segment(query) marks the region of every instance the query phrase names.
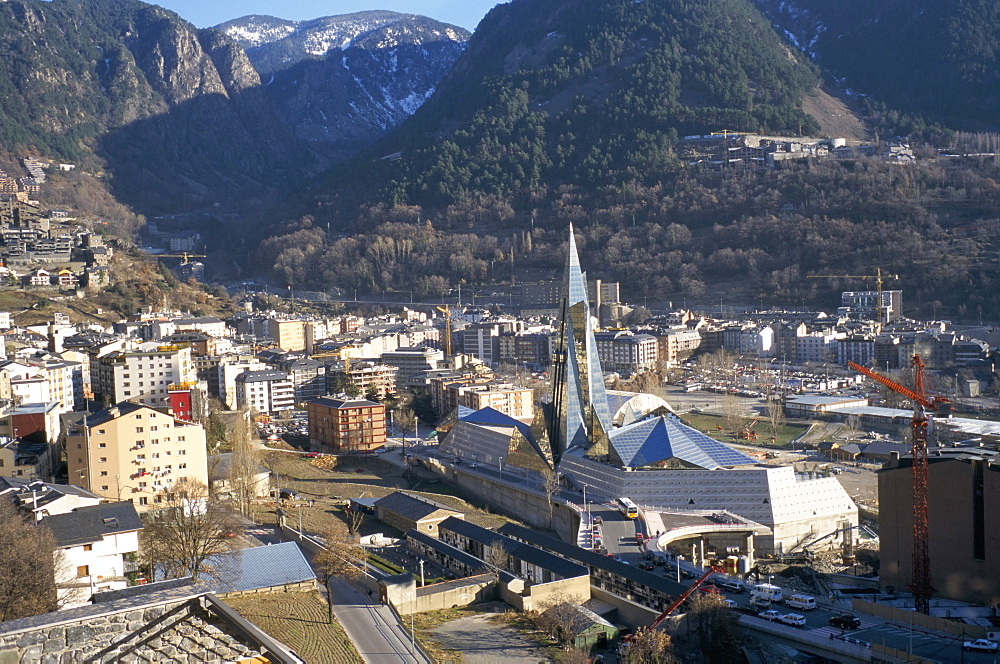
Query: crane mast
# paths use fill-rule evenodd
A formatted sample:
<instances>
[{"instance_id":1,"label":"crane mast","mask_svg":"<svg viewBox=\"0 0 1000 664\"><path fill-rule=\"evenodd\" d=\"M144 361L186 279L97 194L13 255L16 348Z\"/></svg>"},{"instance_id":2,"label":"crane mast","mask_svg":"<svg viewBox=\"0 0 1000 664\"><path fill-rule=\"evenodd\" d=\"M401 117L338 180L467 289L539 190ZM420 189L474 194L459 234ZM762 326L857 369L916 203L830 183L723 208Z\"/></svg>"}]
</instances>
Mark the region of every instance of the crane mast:
<instances>
[{"instance_id":1,"label":"crane mast","mask_svg":"<svg viewBox=\"0 0 1000 664\"><path fill-rule=\"evenodd\" d=\"M913 545L912 554L912 579L909 587L914 596L915 610L928 616L930 608L930 597L934 589L931 584L929 544L928 493L928 410L934 413L946 413L948 400L941 397L927 398L925 390L924 364L919 355L914 355L911 362L914 372L915 386L912 390L854 362L848 362L848 367L905 396L915 404L911 422L912 432Z\"/></svg>"}]
</instances>

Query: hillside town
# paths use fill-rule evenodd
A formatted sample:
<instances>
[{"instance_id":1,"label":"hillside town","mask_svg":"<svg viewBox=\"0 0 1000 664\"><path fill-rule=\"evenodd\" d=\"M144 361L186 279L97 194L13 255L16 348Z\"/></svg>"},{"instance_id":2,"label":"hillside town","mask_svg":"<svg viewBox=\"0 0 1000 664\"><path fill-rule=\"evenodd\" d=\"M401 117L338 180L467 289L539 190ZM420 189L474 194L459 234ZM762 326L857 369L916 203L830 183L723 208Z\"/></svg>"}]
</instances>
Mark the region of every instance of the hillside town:
<instances>
[{"instance_id":1,"label":"hillside town","mask_svg":"<svg viewBox=\"0 0 1000 664\"><path fill-rule=\"evenodd\" d=\"M258 310L248 294L240 311L227 319L147 308L112 325L75 324L63 314L41 325L18 326L12 311L0 314L4 358L0 363L0 481L14 506L50 529L63 564L53 570L61 608L56 613L0 624L0 651L18 648L17 634L41 634L67 619L90 625L97 615L175 609L197 624L221 624L211 647L294 662L296 655L258 627L246 628L223 607L242 593L288 593L315 588L322 550L351 551L362 574L342 574L400 616L428 615L447 607L499 603L528 616L580 650L613 657L632 630L693 620L707 608L683 600L702 587L746 630L779 636L805 648L820 633L819 654L843 661L866 661L877 644L835 626L845 614L871 629L913 611L905 539L914 518L908 498L912 408L846 366L849 361L900 378L916 355L935 380L935 392L951 401L952 415L936 418L928 498L935 536L974 537L996 487L970 502L949 494L942 479L964 477L991 487L1000 423L981 417L996 412L997 329L907 319L899 290L844 292L838 311L646 312L622 302L617 284L584 279L572 234L564 278L520 284L521 306L402 305L396 313L322 315ZM987 541L970 553L931 539L934 588L925 628L954 634L946 615L961 611L963 634L987 638L1000 589L982 563L995 554ZM150 563L148 533L197 487L241 517L219 526L224 547L192 567ZM312 509L317 502L344 516L351 530L344 549L328 549ZM179 645L145 645L139 630L115 650L158 657ZM249 434L217 433L222 420L247 421ZM239 436L256 451L249 467L239 471ZM784 591L790 608L811 610L809 618L775 610ZM89 652L93 645L62 642L52 653ZM198 573L222 566L232 579L205 581ZM940 521L944 510L971 510L971 520ZM443 496L412 491L422 485L452 486ZM324 486L292 480L309 467ZM417 635L394 617L393 627L416 645ZM480 505L505 516L499 525L483 518ZM892 657L906 649L890 641L877 647ZM963 583L943 581L959 567L966 570ZM355 648L376 647L351 633ZM262 578L255 564L281 571ZM440 501L456 492L470 503Z\"/></svg>"}]
</instances>

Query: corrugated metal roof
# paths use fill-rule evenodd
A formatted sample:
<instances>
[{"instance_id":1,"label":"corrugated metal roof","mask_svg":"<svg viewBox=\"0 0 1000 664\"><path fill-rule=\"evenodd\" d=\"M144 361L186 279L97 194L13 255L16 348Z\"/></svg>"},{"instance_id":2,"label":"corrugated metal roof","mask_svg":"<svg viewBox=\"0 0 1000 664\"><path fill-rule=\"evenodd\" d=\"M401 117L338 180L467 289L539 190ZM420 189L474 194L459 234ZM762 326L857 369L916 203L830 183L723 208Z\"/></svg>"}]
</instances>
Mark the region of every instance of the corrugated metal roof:
<instances>
[{"instance_id":1,"label":"corrugated metal roof","mask_svg":"<svg viewBox=\"0 0 1000 664\"><path fill-rule=\"evenodd\" d=\"M236 592L262 589L315 580L316 576L296 542L284 542L283 543L246 548L213 556L205 562L209 570L210 583L218 593Z\"/></svg>"}]
</instances>

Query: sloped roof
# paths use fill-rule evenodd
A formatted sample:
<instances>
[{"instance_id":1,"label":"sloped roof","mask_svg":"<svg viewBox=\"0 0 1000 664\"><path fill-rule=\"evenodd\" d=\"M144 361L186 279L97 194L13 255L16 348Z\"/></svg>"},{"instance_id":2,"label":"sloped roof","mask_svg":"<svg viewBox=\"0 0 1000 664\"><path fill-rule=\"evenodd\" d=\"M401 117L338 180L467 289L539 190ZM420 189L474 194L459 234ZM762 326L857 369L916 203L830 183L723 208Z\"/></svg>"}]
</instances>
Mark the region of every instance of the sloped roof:
<instances>
[{"instance_id":1,"label":"sloped roof","mask_svg":"<svg viewBox=\"0 0 1000 664\"><path fill-rule=\"evenodd\" d=\"M642 467L670 459L676 459L706 469L715 469L725 466L750 465L755 464L756 460L693 428L683 424L674 417L660 416L640 421L611 431L609 436L612 447L624 467Z\"/></svg>"},{"instance_id":2,"label":"sloped roof","mask_svg":"<svg viewBox=\"0 0 1000 664\"><path fill-rule=\"evenodd\" d=\"M413 496L401 491L396 491L375 501L375 506L416 522L431 516L441 517L461 514L461 512L424 498Z\"/></svg>"},{"instance_id":3,"label":"sloped roof","mask_svg":"<svg viewBox=\"0 0 1000 664\"><path fill-rule=\"evenodd\" d=\"M284 542L283 543L251 547L223 553L210 557L205 564L211 570L209 583L220 593L251 591L314 580L316 576L296 542Z\"/></svg>"},{"instance_id":4,"label":"sloped roof","mask_svg":"<svg viewBox=\"0 0 1000 664\"><path fill-rule=\"evenodd\" d=\"M530 425L526 424L490 407L472 411L469 415L460 416L458 420L478 424L496 426L513 427L518 429L529 440L534 440L530 429Z\"/></svg>"},{"instance_id":5,"label":"sloped roof","mask_svg":"<svg viewBox=\"0 0 1000 664\"><path fill-rule=\"evenodd\" d=\"M50 528L58 547L70 547L102 541L105 536L141 530L143 526L133 504L128 501L121 501L77 508L71 512L44 517L41 524Z\"/></svg>"}]
</instances>

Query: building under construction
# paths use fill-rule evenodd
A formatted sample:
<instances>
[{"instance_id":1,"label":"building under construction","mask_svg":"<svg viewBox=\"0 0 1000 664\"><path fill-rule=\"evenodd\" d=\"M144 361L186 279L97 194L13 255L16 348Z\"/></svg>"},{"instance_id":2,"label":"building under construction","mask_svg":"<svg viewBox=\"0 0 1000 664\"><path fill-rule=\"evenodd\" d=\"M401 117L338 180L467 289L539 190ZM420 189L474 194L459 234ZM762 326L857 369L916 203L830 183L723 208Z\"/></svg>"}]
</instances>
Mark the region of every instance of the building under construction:
<instances>
[{"instance_id":1,"label":"building under construction","mask_svg":"<svg viewBox=\"0 0 1000 664\"><path fill-rule=\"evenodd\" d=\"M929 526L928 539L932 596L991 606L1000 605L1000 514L1000 452L975 448L931 448L928 453L927 509ZM880 576L882 586L904 591L912 584L913 519L914 515L912 457L908 455L890 461L878 473L880 543L881 553Z\"/></svg>"}]
</instances>

